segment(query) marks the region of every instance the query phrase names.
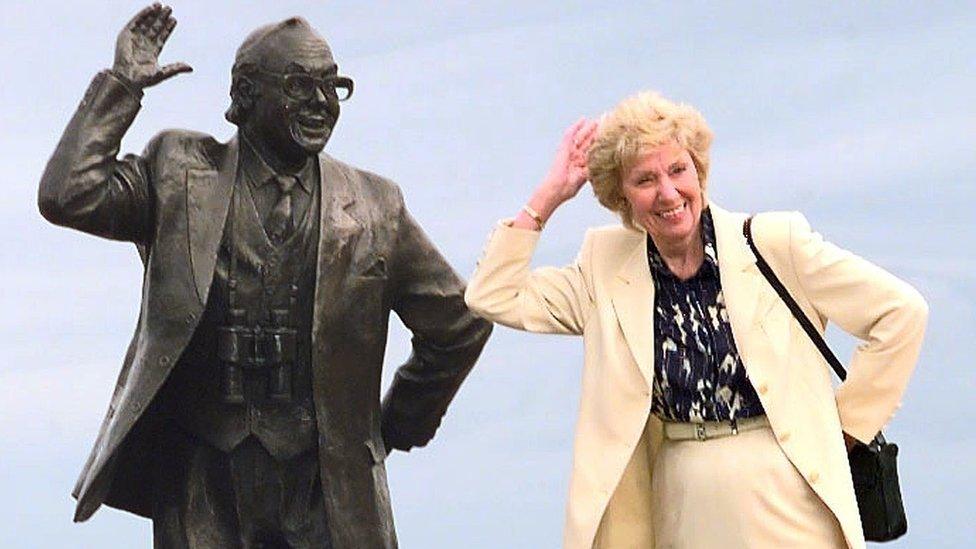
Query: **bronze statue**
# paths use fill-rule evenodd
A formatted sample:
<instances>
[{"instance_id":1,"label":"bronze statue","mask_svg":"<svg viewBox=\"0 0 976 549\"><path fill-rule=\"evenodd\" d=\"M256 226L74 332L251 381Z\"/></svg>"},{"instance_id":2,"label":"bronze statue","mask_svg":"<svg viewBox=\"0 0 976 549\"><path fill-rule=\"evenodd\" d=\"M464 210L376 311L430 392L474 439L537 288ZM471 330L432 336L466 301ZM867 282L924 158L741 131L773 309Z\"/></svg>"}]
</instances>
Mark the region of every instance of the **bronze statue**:
<instances>
[{"instance_id":1,"label":"bronze statue","mask_svg":"<svg viewBox=\"0 0 976 549\"><path fill-rule=\"evenodd\" d=\"M113 68L97 74L50 159L39 186L39 208L48 221L102 237L135 242L145 267L141 312L104 423L73 493L78 500L75 521L86 521L103 503L153 519L155 547L279 547L388 548L397 546L384 463L388 450L423 446L432 438L446 409L486 342L491 325L470 315L463 302L463 284L405 208L399 188L389 180L342 163L322 152L338 119L341 101L353 94L353 81L340 75L328 45L303 19L295 17L257 29L240 45L233 68L229 120L238 126L238 135L227 144L191 131L170 130L153 137L142 154L116 158L121 140L139 110L143 90L192 68L182 62L160 67L156 58L176 24L170 9L157 4L141 10L119 34ZM380 403L380 377L391 309L413 333L413 352Z\"/></svg>"}]
</instances>

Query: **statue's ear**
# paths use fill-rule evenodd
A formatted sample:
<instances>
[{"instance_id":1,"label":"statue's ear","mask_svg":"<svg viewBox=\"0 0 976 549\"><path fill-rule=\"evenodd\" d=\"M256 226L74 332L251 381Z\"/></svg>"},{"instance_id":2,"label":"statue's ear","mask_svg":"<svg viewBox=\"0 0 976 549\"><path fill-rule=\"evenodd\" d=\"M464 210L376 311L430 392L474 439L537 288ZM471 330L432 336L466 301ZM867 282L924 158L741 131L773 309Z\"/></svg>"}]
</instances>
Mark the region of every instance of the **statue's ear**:
<instances>
[{"instance_id":1,"label":"statue's ear","mask_svg":"<svg viewBox=\"0 0 976 549\"><path fill-rule=\"evenodd\" d=\"M232 103L225 114L225 118L230 122L239 126L246 118L248 112L252 109L259 94L257 90L257 86L253 79L244 74L235 74L232 79L232 83L230 93Z\"/></svg>"},{"instance_id":2,"label":"statue's ear","mask_svg":"<svg viewBox=\"0 0 976 549\"><path fill-rule=\"evenodd\" d=\"M257 97L258 93L256 84L249 76L241 75L235 81L233 90L235 98L238 102L242 110L246 111L251 109Z\"/></svg>"}]
</instances>

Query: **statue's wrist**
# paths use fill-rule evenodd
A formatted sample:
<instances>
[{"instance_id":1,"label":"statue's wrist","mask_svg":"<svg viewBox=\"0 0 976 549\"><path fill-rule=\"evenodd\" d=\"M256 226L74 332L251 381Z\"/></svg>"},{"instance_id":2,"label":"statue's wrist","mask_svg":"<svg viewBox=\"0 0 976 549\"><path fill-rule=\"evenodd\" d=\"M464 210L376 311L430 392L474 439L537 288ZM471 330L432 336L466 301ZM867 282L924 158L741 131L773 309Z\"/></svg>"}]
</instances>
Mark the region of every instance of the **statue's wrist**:
<instances>
[{"instance_id":1,"label":"statue's wrist","mask_svg":"<svg viewBox=\"0 0 976 549\"><path fill-rule=\"evenodd\" d=\"M132 95L141 100L144 94L141 86L137 84L130 78L121 71L114 67L107 71L110 75L120 82Z\"/></svg>"}]
</instances>

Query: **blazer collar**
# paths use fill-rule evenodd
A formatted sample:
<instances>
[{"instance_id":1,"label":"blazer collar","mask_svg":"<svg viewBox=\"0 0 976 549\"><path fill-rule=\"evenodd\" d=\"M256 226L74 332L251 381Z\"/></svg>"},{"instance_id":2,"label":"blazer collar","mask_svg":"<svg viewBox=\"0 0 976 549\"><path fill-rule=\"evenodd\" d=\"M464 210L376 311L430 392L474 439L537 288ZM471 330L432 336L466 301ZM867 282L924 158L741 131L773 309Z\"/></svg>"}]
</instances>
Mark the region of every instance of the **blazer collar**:
<instances>
[{"instance_id":1,"label":"blazer collar","mask_svg":"<svg viewBox=\"0 0 976 549\"><path fill-rule=\"evenodd\" d=\"M747 215L739 213L732 213L710 202L708 206L711 213L715 231L716 243L720 269L732 268L739 271L748 269L756 263L756 258L744 237L742 228ZM625 256L627 258L618 272L617 276L628 281L632 281L645 275L650 276L650 271L647 264L646 251L648 234L642 229L638 231L632 231L635 236L632 249Z\"/></svg>"},{"instance_id":2,"label":"blazer collar","mask_svg":"<svg viewBox=\"0 0 976 549\"><path fill-rule=\"evenodd\" d=\"M712 214L716 237L716 245L719 258L719 269L731 268L740 271L748 269L756 263L756 258L744 237L742 230L747 214L733 213L709 202L709 209Z\"/></svg>"},{"instance_id":3,"label":"blazer collar","mask_svg":"<svg viewBox=\"0 0 976 549\"><path fill-rule=\"evenodd\" d=\"M756 259L743 236L742 227L747 215L728 212L710 202L709 206L714 223L720 278L734 337L745 362L753 354L750 342L761 338L753 337L752 331L761 324L763 318L778 296L770 289L764 292L766 281L756 266ZM648 233L635 230L633 241L627 244L620 269L616 273L611 292L611 300L625 339L649 388L653 386L654 342L653 314L654 300L654 285L646 254Z\"/></svg>"}]
</instances>

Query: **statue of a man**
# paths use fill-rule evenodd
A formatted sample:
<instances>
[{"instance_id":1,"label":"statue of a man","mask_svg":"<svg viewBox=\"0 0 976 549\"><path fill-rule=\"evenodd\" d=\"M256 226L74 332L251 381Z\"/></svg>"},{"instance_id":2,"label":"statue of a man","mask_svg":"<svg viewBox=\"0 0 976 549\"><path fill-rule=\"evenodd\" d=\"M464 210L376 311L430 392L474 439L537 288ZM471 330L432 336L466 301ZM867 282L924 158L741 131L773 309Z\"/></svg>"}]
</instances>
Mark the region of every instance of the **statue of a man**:
<instances>
[{"instance_id":1,"label":"statue of a man","mask_svg":"<svg viewBox=\"0 0 976 549\"><path fill-rule=\"evenodd\" d=\"M321 152L338 120L340 101L352 95L353 81L340 75L327 43L301 17L258 28L240 45L233 68L229 121L239 126L237 136L226 144L199 133L170 129L152 139L142 154L117 157L121 139L138 112L143 90L191 68L181 63L159 67L157 56L176 24L169 8L156 4L139 12L118 36L114 66L96 76L47 165L39 188L39 208L48 221L103 237L135 242L145 267L140 317L99 436L76 486L76 521L87 520L103 503L153 519L156 547L276 547L392 548L396 543L384 464L387 451L426 445L487 339L491 326L469 314L463 303L463 284L407 211L398 187L382 177L348 166ZM391 309L413 333L413 352L380 403L381 370Z\"/></svg>"}]
</instances>

